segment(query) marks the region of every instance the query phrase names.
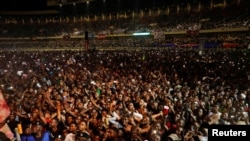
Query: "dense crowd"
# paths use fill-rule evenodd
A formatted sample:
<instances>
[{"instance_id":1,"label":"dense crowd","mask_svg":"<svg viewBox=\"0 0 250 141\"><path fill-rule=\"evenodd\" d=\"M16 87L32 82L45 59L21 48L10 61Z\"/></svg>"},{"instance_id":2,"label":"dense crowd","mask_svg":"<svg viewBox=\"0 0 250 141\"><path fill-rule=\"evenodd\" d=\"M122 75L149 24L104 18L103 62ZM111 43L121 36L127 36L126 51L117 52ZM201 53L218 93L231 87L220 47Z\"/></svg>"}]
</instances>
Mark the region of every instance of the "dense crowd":
<instances>
[{"instance_id":1,"label":"dense crowd","mask_svg":"<svg viewBox=\"0 0 250 141\"><path fill-rule=\"evenodd\" d=\"M39 141L45 140L50 141L91 141L143 141L147 140L152 141L207 141L207 130L209 125L217 124L222 125L249 125L250 79L249 50L225 50L221 51L211 49L200 52L193 50L182 50L173 49L169 50L151 50L131 51L127 50L111 51L90 50L85 52L67 51L56 51L48 52L44 51L26 52L11 51L1 52L0 75L1 90L11 110L11 115L5 120L16 138L15 128L19 127L19 133L22 141L32 140Z\"/></svg>"}]
</instances>

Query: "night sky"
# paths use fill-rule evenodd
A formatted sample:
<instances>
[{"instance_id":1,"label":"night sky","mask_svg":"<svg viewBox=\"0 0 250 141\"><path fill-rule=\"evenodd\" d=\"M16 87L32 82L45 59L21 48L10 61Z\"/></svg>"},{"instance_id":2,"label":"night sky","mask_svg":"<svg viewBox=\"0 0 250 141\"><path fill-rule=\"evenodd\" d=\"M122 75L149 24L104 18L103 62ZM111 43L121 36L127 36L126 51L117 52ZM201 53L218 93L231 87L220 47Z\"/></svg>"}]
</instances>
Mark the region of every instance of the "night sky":
<instances>
[{"instance_id":1,"label":"night sky","mask_svg":"<svg viewBox=\"0 0 250 141\"><path fill-rule=\"evenodd\" d=\"M22 10L20 11L25 10L25 11L28 10L43 10L47 8L47 4L46 0L1 0L0 9L0 11L17 11Z\"/></svg>"}]
</instances>

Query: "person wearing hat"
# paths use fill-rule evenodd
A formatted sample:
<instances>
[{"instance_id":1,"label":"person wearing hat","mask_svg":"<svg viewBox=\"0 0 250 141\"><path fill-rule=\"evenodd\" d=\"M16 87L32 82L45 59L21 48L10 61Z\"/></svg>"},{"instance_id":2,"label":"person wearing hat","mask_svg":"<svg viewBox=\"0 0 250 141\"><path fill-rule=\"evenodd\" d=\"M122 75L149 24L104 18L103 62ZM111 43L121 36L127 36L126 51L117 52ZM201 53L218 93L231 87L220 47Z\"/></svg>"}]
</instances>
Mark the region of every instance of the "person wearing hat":
<instances>
[{"instance_id":1,"label":"person wearing hat","mask_svg":"<svg viewBox=\"0 0 250 141\"><path fill-rule=\"evenodd\" d=\"M90 134L89 133L85 131L81 132L82 131L77 131L75 137L75 141L91 141Z\"/></svg>"},{"instance_id":2,"label":"person wearing hat","mask_svg":"<svg viewBox=\"0 0 250 141\"><path fill-rule=\"evenodd\" d=\"M37 122L32 124L31 128L32 132L32 134L34 137L36 141L42 141L43 137L44 129L43 131L43 126L42 122L37 121Z\"/></svg>"}]
</instances>

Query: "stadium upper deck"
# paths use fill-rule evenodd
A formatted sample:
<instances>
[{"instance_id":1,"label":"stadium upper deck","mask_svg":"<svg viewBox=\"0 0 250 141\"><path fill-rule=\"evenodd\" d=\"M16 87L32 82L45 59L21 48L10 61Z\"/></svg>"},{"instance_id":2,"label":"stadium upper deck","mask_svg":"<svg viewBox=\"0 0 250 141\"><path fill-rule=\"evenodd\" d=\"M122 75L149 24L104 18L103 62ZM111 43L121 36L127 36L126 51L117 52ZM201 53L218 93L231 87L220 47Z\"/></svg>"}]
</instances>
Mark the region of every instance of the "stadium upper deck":
<instances>
[{"instance_id":1,"label":"stadium upper deck","mask_svg":"<svg viewBox=\"0 0 250 141\"><path fill-rule=\"evenodd\" d=\"M78 41L84 38L84 32L89 31L90 38L97 39L104 39L102 38L111 39L118 38L119 42L127 42L128 38L133 37L133 33L150 33L151 40L149 44L152 46L153 39L163 38L165 44L167 40L174 40L169 38L169 36L176 35L201 37L202 38L208 38L208 40L213 40L219 35L208 35L208 33L226 33L219 38L230 42L231 43L239 42L239 38L246 46L249 42L249 28L250 22L249 7L249 2L242 0L244 1L230 1L232 2L223 1L222 5L218 4L218 2L210 3L210 5L204 4L201 1L198 6L197 3L189 7L183 6L188 3L180 4L178 9L177 4L169 6L154 7L131 11L121 11L116 13L88 14L70 14L70 15L61 13L49 15L48 14L22 15L8 15L2 14L0 21L0 35L1 41L13 42L13 39L17 40L19 39L29 41L48 39L73 39L77 38ZM198 41L188 39L186 43L197 44ZM126 40L121 41L121 37L126 37ZM231 34L233 33L240 33L238 34ZM156 35L160 35L157 38Z\"/></svg>"},{"instance_id":2,"label":"stadium upper deck","mask_svg":"<svg viewBox=\"0 0 250 141\"><path fill-rule=\"evenodd\" d=\"M0 19L1 29L0 37L21 37L62 36L65 34L69 34L70 36L81 35L87 30L95 34L130 34L136 32L150 32L152 33L160 31L167 32L175 32L184 31L184 33L188 30L211 30L205 32L209 32L212 30L217 29L226 31L229 27L229 31L244 31L248 30L250 21L249 8L243 9L242 5L234 7L230 5L226 7L216 7L212 9L204 6L200 11L195 11L194 8L189 10L185 8L180 8L177 12L175 8L163 7L133 11L129 11L106 14L101 14L79 15L78 14L72 15L62 15L58 14L48 15L2 15Z\"/></svg>"}]
</instances>

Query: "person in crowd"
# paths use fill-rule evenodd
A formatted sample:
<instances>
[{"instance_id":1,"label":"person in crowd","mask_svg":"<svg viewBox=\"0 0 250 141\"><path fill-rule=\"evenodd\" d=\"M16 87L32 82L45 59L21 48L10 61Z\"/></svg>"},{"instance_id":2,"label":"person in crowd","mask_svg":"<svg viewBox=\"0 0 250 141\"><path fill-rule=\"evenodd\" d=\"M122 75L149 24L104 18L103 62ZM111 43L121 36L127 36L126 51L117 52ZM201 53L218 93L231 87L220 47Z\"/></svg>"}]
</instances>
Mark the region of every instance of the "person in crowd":
<instances>
[{"instance_id":1,"label":"person in crowd","mask_svg":"<svg viewBox=\"0 0 250 141\"><path fill-rule=\"evenodd\" d=\"M88 127L87 122L86 122L83 120L81 120L78 125L78 129L75 136L75 141L91 141L90 133L88 131Z\"/></svg>"}]
</instances>

